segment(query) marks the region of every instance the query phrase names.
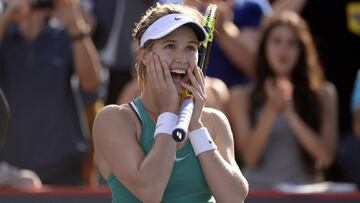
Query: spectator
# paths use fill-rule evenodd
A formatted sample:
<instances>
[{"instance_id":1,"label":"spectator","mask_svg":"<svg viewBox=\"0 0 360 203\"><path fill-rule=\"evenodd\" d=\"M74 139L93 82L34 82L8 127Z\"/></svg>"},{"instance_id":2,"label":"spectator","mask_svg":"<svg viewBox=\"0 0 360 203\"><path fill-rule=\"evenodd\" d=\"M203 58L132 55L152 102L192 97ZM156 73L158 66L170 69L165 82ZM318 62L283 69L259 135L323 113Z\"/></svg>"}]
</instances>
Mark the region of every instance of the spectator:
<instances>
[{"instance_id":1,"label":"spectator","mask_svg":"<svg viewBox=\"0 0 360 203\"><path fill-rule=\"evenodd\" d=\"M113 202L216 202L243 202L248 192L247 183L243 177L234 159L232 134L226 117L218 111L204 107L205 98L204 87L204 78L201 71L197 66L198 49L201 41L206 40L206 33L200 24L199 13L195 10L184 6L169 4L150 8L136 26L134 37L139 43L140 48L137 53L137 67L140 80L139 87L141 95L129 104L119 105L110 105L101 110L95 119L93 132L96 154L104 160L99 166L101 172L108 181L113 194ZM182 143L176 143L170 134L175 126L178 119L177 113L181 104L181 97L185 89L190 90L194 96L194 109L189 128L189 139Z\"/></svg>"},{"instance_id":2,"label":"spectator","mask_svg":"<svg viewBox=\"0 0 360 203\"><path fill-rule=\"evenodd\" d=\"M329 166L332 162L337 142L337 98L336 91L333 85L325 80L320 66L312 39L306 24L295 12L285 11L268 19L259 46L256 69L257 73L255 86L237 87L232 90L230 101L230 116L234 132L236 151L242 159L244 166L244 174L253 188L271 188L282 182L301 183L310 183L321 179L321 170Z\"/></svg>"},{"instance_id":3,"label":"spectator","mask_svg":"<svg viewBox=\"0 0 360 203\"><path fill-rule=\"evenodd\" d=\"M49 1L51 7L44 8L31 4L37 1L21 0L12 0L7 2L6 8L0 19L0 34L1 38L0 47L0 84L8 101L12 116L12 124L6 144L0 151L0 160L5 161L14 166L31 170L37 173L44 184L65 185L80 185L84 183L81 165L88 152L88 131L85 123L84 106L98 98L98 90L101 84L101 68L95 47L89 35L89 26L85 22L77 1L67 0Z\"/></svg>"},{"instance_id":4,"label":"spectator","mask_svg":"<svg viewBox=\"0 0 360 203\"><path fill-rule=\"evenodd\" d=\"M218 8L217 11L216 34L211 53L207 73L208 76L218 78L224 81L229 88L238 84L247 84L252 81L255 73L254 62L254 58L256 54L256 49L258 41L258 31L262 18L271 12L271 8L267 0L261 0L257 1L251 0L228 0L224 1L202 0L185 0L184 4L198 8L200 12L205 12L206 6L210 3L217 4Z\"/></svg>"},{"instance_id":5,"label":"spectator","mask_svg":"<svg viewBox=\"0 0 360 203\"><path fill-rule=\"evenodd\" d=\"M131 37L133 25L147 9L155 3L155 0L107 0L105 4L103 1L93 1L93 10L96 22L94 35L93 38L97 48L99 50L102 63L109 70L110 76L107 98L105 104L115 104L119 95L126 83L132 79L133 65L132 49L133 41Z\"/></svg>"},{"instance_id":6,"label":"spectator","mask_svg":"<svg viewBox=\"0 0 360 203\"><path fill-rule=\"evenodd\" d=\"M357 53L360 53L360 32L358 28L359 23L360 3L358 0L344 0L338 1L316 0L301 0L306 2L301 14L308 23L312 34L315 40L317 48L319 52L319 56L325 68L324 71L327 78L334 84L337 89L339 101L339 127L340 135L345 135L351 133L352 129L352 113L350 110L351 96L356 75L359 68L359 57Z\"/></svg>"}]
</instances>

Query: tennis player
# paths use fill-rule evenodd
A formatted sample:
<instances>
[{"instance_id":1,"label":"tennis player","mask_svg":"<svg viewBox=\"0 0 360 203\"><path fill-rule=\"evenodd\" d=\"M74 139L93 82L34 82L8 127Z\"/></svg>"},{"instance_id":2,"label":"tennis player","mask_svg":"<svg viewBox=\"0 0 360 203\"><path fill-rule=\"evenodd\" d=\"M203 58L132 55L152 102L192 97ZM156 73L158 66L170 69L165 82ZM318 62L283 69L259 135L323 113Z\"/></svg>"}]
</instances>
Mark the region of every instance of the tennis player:
<instances>
[{"instance_id":1,"label":"tennis player","mask_svg":"<svg viewBox=\"0 0 360 203\"><path fill-rule=\"evenodd\" d=\"M110 105L103 108L96 117L93 129L93 137L99 170L108 183L111 189L113 202L163 202L180 203L225 202L243 202L248 192L248 183L240 171L234 159L234 146L232 134L229 123L224 114L214 109L203 107L206 96L204 92L204 76L197 66L198 56L198 49L201 42L207 39L207 34L200 24L202 19L201 15L191 8L179 5L166 4L150 8L136 25L134 32L134 37L138 42L140 47L137 53L136 67L139 79L140 96L128 104L122 105ZM181 96L186 89L192 92L194 96L194 108L190 123L188 139L181 143L175 142L171 135L178 119L178 113L182 101Z\"/></svg>"}]
</instances>

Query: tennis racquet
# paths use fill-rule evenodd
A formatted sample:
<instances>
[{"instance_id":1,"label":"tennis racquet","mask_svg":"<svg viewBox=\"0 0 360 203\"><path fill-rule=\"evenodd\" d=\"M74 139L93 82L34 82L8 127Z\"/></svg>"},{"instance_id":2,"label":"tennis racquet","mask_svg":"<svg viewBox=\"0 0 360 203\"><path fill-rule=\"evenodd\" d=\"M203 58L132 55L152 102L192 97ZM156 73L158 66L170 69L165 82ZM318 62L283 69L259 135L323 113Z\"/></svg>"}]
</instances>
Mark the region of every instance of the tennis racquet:
<instances>
[{"instance_id":1,"label":"tennis racquet","mask_svg":"<svg viewBox=\"0 0 360 203\"><path fill-rule=\"evenodd\" d=\"M209 4L207 7L202 25L208 34L207 40L202 43L199 48L199 58L198 65L202 71L205 76L206 72L213 40L213 33L215 29L216 16L216 12L217 6L213 4ZM180 142L184 141L187 135L188 128L190 123L194 106L194 101L193 96L190 91L186 90L183 95L183 101L181 106L179 114L179 119L172 133L172 136L175 141Z\"/></svg>"}]
</instances>

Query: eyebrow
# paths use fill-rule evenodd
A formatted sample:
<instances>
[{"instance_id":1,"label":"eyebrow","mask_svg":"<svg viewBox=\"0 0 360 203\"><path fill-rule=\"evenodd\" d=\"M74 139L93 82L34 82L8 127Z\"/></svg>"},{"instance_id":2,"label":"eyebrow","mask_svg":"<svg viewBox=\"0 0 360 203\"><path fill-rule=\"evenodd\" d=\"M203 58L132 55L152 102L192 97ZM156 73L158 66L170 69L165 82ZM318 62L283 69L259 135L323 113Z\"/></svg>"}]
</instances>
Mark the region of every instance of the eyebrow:
<instances>
[{"instance_id":1,"label":"eyebrow","mask_svg":"<svg viewBox=\"0 0 360 203\"><path fill-rule=\"evenodd\" d=\"M174 40L168 39L170 40L165 40L162 42L161 43L161 44L168 43L175 43L178 41ZM188 41L189 44L193 44L198 45L198 42L196 41Z\"/></svg>"}]
</instances>

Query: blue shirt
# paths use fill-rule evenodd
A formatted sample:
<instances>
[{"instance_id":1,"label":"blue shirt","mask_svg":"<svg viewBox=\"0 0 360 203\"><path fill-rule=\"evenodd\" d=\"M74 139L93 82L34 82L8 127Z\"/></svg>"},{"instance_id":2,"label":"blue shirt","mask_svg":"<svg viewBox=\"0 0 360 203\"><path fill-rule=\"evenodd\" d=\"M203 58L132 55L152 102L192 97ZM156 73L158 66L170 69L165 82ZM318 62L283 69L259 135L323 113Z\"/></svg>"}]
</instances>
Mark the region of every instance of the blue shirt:
<instances>
[{"instance_id":1,"label":"blue shirt","mask_svg":"<svg viewBox=\"0 0 360 203\"><path fill-rule=\"evenodd\" d=\"M81 162L88 150L88 144L84 120L78 112L83 110L84 101L80 95L88 96L89 101L95 98L95 93L89 92L78 92L69 84L74 72L73 67L74 62L71 41L63 29L47 25L34 40L28 41L23 38L18 31L16 25L11 25L6 31L0 44L0 84L8 101L12 116L11 125L6 144L0 150L0 159L18 167L30 169L36 172L42 180L53 179L56 175L73 170L72 164Z\"/></svg>"},{"instance_id":2,"label":"blue shirt","mask_svg":"<svg viewBox=\"0 0 360 203\"><path fill-rule=\"evenodd\" d=\"M239 84L245 84L250 82L251 80L230 61L226 55L222 50L215 40L213 43L210 56L207 72L208 76L216 77L224 81L228 87L230 87ZM239 28L258 28L260 24L262 16L268 14L271 9L267 0L236 0L234 6L234 24Z\"/></svg>"}]
</instances>

